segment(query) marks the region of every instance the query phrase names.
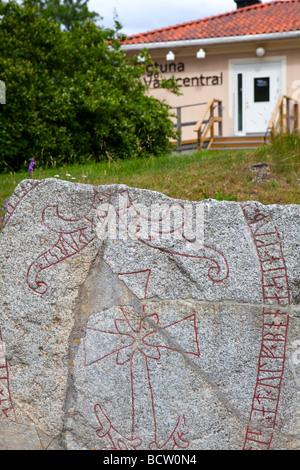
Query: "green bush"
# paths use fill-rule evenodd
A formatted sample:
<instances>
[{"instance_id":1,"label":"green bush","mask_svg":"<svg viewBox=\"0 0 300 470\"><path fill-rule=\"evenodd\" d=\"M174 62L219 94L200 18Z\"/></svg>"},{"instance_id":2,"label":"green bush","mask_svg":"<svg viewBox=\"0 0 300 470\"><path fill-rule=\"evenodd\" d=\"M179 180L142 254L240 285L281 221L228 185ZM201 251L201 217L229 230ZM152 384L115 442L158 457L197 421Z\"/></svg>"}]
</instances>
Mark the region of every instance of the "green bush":
<instances>
[{"instance_id":1,"label":"green bush","mask_svg":"<svg viewBox=\"0 0 300 470\"><path fill-rule=\"evenodd\" d=\"M120 159L150 153L156 155L169 149L169 138L173 136L173 125L169 116L169 109L166 104L147 95L147 91L140 78L145 68L136 62L130 62L120 47L120 37L118 29L101 29L90 21L72 26L71 31L64 31L52 20L41 17L36 9L27 3L22 6L13 1L5 3L0 0L0 79L6 84L6 105L0 105L0 172L7 169L20 170L30 157L35 157L40 165L47 165L51 159L57 162L81 162L89 158L100 159L110 154Z\"/></svg>"}]
</instances>

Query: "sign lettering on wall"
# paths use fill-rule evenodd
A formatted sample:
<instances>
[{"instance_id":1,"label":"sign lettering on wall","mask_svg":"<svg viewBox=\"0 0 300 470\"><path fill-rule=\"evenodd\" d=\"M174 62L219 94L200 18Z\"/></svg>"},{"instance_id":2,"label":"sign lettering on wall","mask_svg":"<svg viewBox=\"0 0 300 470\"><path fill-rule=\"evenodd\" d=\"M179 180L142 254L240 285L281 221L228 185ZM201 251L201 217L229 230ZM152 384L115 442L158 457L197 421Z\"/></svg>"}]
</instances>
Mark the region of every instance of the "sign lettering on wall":
<instances>
[{"instance_id":1,"label":"sign lettering on wall","mask_svg":"<svg viewBox=\"0 0 300 470\"><path fill-rule=\"evenodd\" d=\"M223 73L221 72L217 75L207 75L201 74L193 76L177 76L177 73L185 72L185 64L182 62L177 63L173 62L162 64L155 63L154 65L158 72L152 73L151 66L147 66L146 71L146 75L143 79L145 85L150 88L160 88L162 80L161 74L173 74L172 76L176 82L179 87L188 87L211 86L223 85Z\"/></svg>"}]
</instances>

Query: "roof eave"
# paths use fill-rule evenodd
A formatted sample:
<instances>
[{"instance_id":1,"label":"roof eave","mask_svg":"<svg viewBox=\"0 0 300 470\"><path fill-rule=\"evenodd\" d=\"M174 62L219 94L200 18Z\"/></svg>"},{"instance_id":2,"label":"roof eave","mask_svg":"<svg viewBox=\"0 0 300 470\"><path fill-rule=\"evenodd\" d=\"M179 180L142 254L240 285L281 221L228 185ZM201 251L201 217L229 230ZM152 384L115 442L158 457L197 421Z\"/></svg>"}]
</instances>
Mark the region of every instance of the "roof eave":
<instances>
[{"instance_id":1,"label":"roof eave","mask_svg":"<svg viewBox=\"0 0 300 470\"><path fill-rule=\"evenodd\" d=\"M269 33L265 34L251 35L237 36L221 37L202 39L183 40L173 41L159 42L143 43L122 45L121 48L124 50L130 51L146 49L160 49L169 48L199 46L203 47L213 45L236 43L240 42L241 43L255 41L266 41L280 39L287 39L300 38L300 31L288 31L290 32Z\"/></svg>"}]
</instances>

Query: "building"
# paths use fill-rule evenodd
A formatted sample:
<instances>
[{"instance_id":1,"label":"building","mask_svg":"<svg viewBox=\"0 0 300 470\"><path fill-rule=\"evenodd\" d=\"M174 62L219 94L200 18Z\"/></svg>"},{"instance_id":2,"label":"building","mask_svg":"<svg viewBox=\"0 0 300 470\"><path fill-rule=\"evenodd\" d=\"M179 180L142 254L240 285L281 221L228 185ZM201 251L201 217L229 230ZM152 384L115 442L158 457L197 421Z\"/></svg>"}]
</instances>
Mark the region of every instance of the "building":
<instances>
[{"instance_id":1,"label":"building","mask_svg":"<svg viewBox=\"0 0 300 470\"><path fill-rule=\"evenodd\" d=\"M229 140L233 141L232 136L243 138L245 147L252 141L259 142L258 136L263 137L269 133L272 128L297 128L299 109L296 102L300 97L300 0L273 1L269 3L263 3L259 0L235 0L236 10L227 13L139 34L128 37L123 46L129 57L139 54L146 47L159 72L154 74L148 71L143 78L144 82L149 88L150 94L167 102L177 114L177 122L182 132L181 139L182 143L194 143L196 138L198 143L213 147L217 135L230 136ZM180 88L181 96L176 96L160 86L162 78L169 78L173 76Z\"/></svg>"}]
</instances>

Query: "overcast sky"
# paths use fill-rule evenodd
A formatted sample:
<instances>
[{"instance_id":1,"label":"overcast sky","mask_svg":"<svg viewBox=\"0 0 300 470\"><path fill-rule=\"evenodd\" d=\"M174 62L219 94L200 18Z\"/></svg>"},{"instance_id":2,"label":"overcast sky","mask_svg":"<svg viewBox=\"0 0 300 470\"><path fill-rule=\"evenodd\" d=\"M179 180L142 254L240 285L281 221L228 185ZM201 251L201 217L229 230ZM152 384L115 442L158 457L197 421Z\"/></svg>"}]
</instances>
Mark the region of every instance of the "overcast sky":
<instances>
[{"instance_id":1,"label":"overcast sky","mask_svg":"<svg viewBox=\"0 0 300 470\"><path fill-rule=\"evenodd\" d=\"M105 27L112 27L113 23L114 13L117 13L118 19L123 26L123 32L129 35L169 26L210 16L231 11L236 9L236 3L232 0L130 0L89 0L88 5L90 11L94 11L101 15L103 19L99 24ZM263 0L264 4L271 0Z\"/></svg>"}]
</instances>

